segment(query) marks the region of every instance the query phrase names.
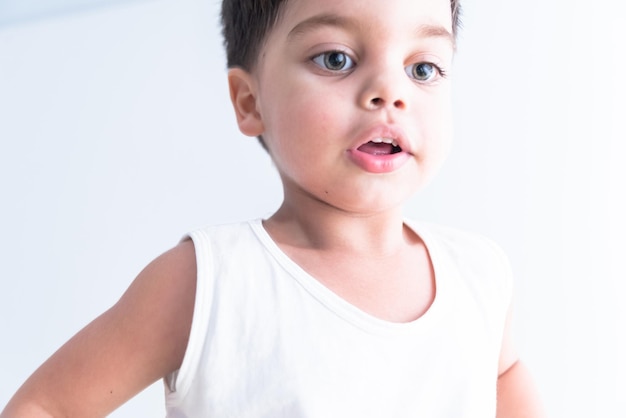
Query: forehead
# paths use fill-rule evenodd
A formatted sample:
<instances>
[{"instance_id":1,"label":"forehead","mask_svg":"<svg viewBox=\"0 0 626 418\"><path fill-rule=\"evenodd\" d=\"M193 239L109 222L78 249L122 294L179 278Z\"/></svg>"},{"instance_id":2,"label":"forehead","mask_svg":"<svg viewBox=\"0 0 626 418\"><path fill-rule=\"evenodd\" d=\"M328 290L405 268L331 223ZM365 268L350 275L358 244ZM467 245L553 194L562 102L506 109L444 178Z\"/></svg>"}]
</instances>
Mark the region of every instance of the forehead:
<instances>
[{"instance_id":1,"label":"forehead","mask_svg":"<svg viewBox=\"0 0 626 418\"><path fill-rule=\"evenodd\" d=\"M383 35L383 31L398 30L417 30L421 27L430 28L426 32L436 33L438 28L441 33L452 34L452 21L450 0L287 0L276 26L272 32L278 32L280 36L286 36L296 32L301 32L321 26L341 26L347 29L366 31L370 33Z\"/></svg>"}]
</instances>

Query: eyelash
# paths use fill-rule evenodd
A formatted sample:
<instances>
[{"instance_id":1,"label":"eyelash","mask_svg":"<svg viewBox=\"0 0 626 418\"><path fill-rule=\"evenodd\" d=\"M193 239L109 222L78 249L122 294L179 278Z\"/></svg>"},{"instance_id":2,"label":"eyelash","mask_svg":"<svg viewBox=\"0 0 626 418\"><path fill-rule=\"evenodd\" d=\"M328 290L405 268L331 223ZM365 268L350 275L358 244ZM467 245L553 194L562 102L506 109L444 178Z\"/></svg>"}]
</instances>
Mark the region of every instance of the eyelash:
<instances>
[{"instance_id":1,"label":"eyelash","mask_svg":"<svg viewBox=\"0 0 626 418\"><path fill-rule=\"evenodd\" d=\"M333 73L343 74L348 72L356 66L356 62L350 55L343 51L339 50L330 50L314 56L310 59L314 64L326 71ZM404 68L407 75L419 83L430 83L434 81L438 78L447 78L447 72L440 66L434 63L426 61L421 62L416 62ZM436 74L432 79L424 80L420 80L412 76L408 70L421 65L427 65L432 66ZM343 67L338 69L327 68L328 60L332 54L337 54L343 56L344 61L348 63L341 66ZM351 67L346 69L344 65L348 65Z\"/></svg>"}]
</instances>

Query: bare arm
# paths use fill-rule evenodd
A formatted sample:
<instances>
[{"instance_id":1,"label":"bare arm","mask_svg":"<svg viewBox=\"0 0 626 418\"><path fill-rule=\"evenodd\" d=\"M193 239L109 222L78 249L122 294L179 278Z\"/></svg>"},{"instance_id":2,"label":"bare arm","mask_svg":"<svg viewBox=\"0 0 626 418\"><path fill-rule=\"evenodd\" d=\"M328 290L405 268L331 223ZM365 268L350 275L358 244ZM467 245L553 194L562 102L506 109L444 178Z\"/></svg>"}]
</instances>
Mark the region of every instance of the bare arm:
<instances>
[{"instance_id":1,"label":"bare arm","mask_svg":"<svg viewBox=\"0 0 626 418\"><path fill-rule=\"evenodd\" d=\"M504 333L499 366L499 374L497 388L497 418L542 418L546 417L540 402L539 397L529 372L520 360L512 342L511 327L511 312L509 312Z\"/></svg>"},{"instance_id":2,"label":"bare arm","mask_svg":"<svg viewBox=\"0 0 626 418\"><path fill-rule=\"evenodd\" d=\"M152 383L180 367L186 347L190 329L194 303L196 270L194 249L191 241L185 241L156 259L142 271L119 301L115 305L84 328L57 351L24 383L0 415L1 418L78 417L96 417L105 416Z\"/></svg>"}]
</instances>

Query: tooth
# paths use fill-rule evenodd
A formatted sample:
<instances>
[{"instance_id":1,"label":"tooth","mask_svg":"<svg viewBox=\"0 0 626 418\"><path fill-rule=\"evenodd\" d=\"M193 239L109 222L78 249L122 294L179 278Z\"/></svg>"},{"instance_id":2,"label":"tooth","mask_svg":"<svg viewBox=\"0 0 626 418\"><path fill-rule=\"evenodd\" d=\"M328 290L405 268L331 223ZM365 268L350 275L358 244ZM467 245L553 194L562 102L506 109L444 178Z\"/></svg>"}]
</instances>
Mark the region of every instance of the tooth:
<instances>
[{"instance_id":1,"label":"tooth","mask_svg":"<svg viewBox=\"0 0 626 418\"><path fill-rule=\"evenodd\" d=\"M383 139L381 138L375 138L370 142L378 143L382 143L383 141Z\"/></svg>"},{"instance_id":2,"label":"tooth","mask_svg":"<svg viewBox=\"0 0 626 418\"><path fill-rule=\"evenodd\" d=\"M382 142L385 143L390 144L394 141L390 138L382 138Z\"/></svg>"},{"instance_id":3,"label":"tooth","mask_svg":"<svg viewBox=\"0 0 626 418\"><path fill-rule=\"evenodd\" d=\"M394 147L398 147L399 146L395 140L394 141L393 139L392 144Z\"/></svg>"}]
</instances>

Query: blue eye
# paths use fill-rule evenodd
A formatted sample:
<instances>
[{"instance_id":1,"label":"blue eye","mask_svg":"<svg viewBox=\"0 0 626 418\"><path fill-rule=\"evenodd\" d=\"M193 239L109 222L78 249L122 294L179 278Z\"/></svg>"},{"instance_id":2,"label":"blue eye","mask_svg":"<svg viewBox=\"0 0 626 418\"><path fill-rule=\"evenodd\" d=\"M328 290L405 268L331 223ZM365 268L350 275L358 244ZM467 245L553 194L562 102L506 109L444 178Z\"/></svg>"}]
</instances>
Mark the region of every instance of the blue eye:
<instances>
[{"instance_id":1,"label":"blue eye","mask_svg":"<svg viewBox=\"0 0 626 418\"><path fill-rule=\"evenodd\" d=\"M429 82L434 80L439 76L445 76L444 72L436 65L431 63L425 62L413 64L405 67L405 71L409 77L414 79L419 82Z\"/></svg>"},{"instance_id":2,"label":"blue eye","mask_svg":"<svg viewBox=\"0 0 626 418\"><path fill-rule=\"evenodd\" d=\"M333 71L345 71L351 69L355 64L353 60L346 54L342 52L338 51L329 51L316 56L311 60L321 67L328 70Z\"/></svg>"}]
</instances>

